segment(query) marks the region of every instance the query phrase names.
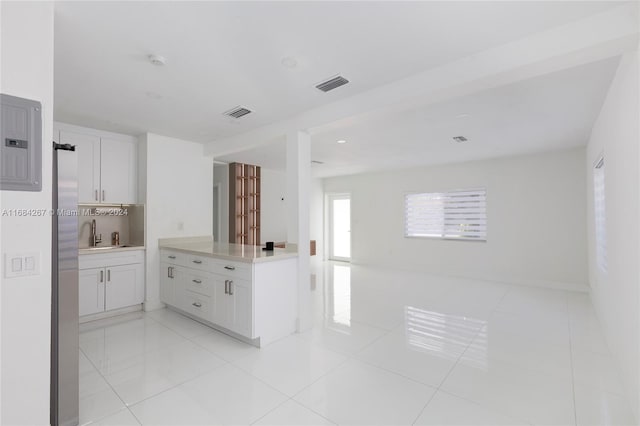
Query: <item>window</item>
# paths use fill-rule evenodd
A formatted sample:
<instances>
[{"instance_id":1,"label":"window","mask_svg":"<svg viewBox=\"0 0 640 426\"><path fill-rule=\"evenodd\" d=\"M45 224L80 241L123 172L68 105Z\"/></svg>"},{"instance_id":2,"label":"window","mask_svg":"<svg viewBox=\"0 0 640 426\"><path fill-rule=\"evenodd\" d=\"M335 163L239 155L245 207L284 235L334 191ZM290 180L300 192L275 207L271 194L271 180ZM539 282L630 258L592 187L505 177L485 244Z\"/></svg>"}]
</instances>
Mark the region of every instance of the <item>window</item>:
<instances>
[{"instance_id":1,"label":"window","mask_svg":"<svg viewBox=\"0 0 640 426\"><path fill-rule=\"evenodd\" d=\"M463 240L469 240L486 241L487 231L486 206L486 189L480 189L434 193L423 193L409 194L405 196L405 236Z\"/></svg>"},{"instance_id":2,"label":"window","mask_svg":"<svg viewBox=\"0 0 640 426\"><path fill-rule=\"evenodd\" d=\"M605 197L605 168L604 157L601 157L596 163L593 174L594 192L594 205L595 227L596 253L596 261L599 269L605 273L607 270L607 256L606 233Z\"/></svg>"}]
</instances>

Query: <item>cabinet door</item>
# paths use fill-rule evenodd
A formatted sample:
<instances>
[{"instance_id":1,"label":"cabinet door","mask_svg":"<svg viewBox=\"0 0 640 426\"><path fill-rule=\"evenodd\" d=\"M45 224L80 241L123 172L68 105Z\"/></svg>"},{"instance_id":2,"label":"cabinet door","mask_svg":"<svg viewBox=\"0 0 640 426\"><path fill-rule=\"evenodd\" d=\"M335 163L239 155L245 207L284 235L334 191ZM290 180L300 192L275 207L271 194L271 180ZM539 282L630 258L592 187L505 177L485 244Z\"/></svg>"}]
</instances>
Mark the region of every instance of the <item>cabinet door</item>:
<instances>
[{"instance_id":1,"label":"cabinet door","mask_svg":"<svg viewBox=\"0 0 640 426\"><path fill-rule=\"evenodd\" d=\"M144 281L143 275L144 271L142 264L132 264L128 265L115 266L106 268L105 310L110 310L139 304L143 302L143 298L139 288Z\"/></svg>"},{"instance_id":2,"label":"cabinet door","mask_svg":"<svg viewBox=\"0 0 640 426\"><path fill-rule=\"evenodd\" d=\"M177 288L176 283L180 276L180 270L174 265L166 263L161 263L160 292L160 300L164 303L171 305L176 306Z\"/></svg>"},{"instance_id":3,"label":"cabinet door","mask_svg":"<svg viewBox=\"0 0 640 426\"><path fill-rule=\"evenodd\" d=\"M227 277L215 274L217 275L213 275L213 289L214 291L212 313L212 322L223 327L228 328L232 322L232 320L229 316L230 309L229 308L230 298L227 292L227 287L226 283Z\"/></svg>"},{"instance_id":4,"label":"cabinet door","mask_svg":"<svg viewBox=\"0 0 640 426\"><path fill-rule=\"evenodd\" d=\"M123 141L101 138L101 202L108 203L136 203L136 147L133 142Z\"/></svg>"},{"instance_id":5,"label":"cabinet door","mask_svg":"<svg viewBox=\"0 0 640 426\"><path fill-rule=\"evenodd\" d=\"M78 203L95 203L100 202L100 138L96 136L87 135L69 132L60 130L60 142L64 144L70 144L76 146L78 165Z\"/></svg>"},{"instance_id":6,"label":"cabinet door","mask_svg":"<svg viewBox=\"0 0 640 426\"><path fill-rule=\"evenodd\" d=\"M79 270L79 315L82 316L105 311L105 268L96 268L92 269Z\"/></svg>"},{"instance_id":7,"label":"cabinet door","mask_svg":"<svg viewBox=\"0 0 640 426\"><path fill-rule=\"evenodd\" d=\"M252 310L251 285L248 281L234 279L229 281L228 287L229 289L229 303L228 308L229 310L228 317L231 321L231 325L228 328L237 333L247 337L252 337Z\"/></svg>"}]
</instances>

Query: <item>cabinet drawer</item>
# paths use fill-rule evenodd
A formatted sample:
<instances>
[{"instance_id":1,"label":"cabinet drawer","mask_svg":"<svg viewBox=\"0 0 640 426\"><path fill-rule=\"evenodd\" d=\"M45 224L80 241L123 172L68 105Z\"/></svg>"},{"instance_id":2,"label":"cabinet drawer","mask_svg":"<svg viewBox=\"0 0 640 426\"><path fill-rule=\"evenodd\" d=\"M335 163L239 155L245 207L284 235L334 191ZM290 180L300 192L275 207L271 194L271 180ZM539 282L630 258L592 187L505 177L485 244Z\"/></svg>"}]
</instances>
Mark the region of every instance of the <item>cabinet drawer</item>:
<instances>
[{"instance_id":1,"label":"cabinet drawer","mask_svg":"<svg viewBox=\"0 0 640 426\"><path fill-rule=\"evenodd\" d=\"M240 279L251 280L252 278L252 268L250 264L245 263L235 262L220 260L216 259L211 269L213 273L214 272L228 277Z\"/></svg>"},{"instance_id":2,"label":"cabinet drawer","mask_svg":"<svg viewBox=\"0 0 640 426\"><path fill-rule=\"evenodd\" d=\"M79 270L122 265L144 263L144 250L128 250L126 251L122 251L102 253L84 254L79 256Z\"/></svg>"},{"instance_id":3,"label":"cabinet drawer","mask_svg":"<svg viewBox=\"0 0 640 426\"><path fill-rule=\"evenodd\" d=\"M185 254L185 261L184 266L195 269L201 270L210 271L212 266L214 262L214 259L209 257L189 254Z\"/></svg>"},{"instance_id":4,"label":"cabinet drawer","mask_svg":"<svg viewBox=\"0 0 640 426\"><path fill-rule=\"evenodd\" d=\"M178 252L165 250L160 250L160 257L161 257L160 261L172 264L179 265L186 265L186 254Z\"/></svg>"},{"instance_id":5,"label":"cabinet drawer","mask_svg":"<svg viewBox=\"0 0 640 426\"><path fill-rule=\"evenodd\" d=\"M188 271L185 275L185 286L187 290L208 296L212 296L214 291L214 286L213 277L208 273L200 273L196 271Z\"/></svg>"},{"instance_id":6,"label":"cabinet drawer","mask_svg":"<svg viewBox=\"0 0 640 426\"><path fill-rule=\"evenodd\" d=\"M187 290L185 290L182 295L182 301L181 306L183 310L208 321L211 321L212 306L210 297Z\"/></svg>"}]
</instances>

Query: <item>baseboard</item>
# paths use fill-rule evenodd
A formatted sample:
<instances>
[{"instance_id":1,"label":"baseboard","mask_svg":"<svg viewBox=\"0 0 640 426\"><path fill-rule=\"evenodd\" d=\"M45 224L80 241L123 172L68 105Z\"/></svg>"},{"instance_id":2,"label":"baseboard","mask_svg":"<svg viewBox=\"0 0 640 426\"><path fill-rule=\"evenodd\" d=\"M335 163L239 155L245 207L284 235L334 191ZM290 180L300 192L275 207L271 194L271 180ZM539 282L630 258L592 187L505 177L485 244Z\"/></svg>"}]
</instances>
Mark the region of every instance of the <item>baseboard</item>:
<instances>
[{"instance_id":1,"label":"baseboard","mask_svg":"<svg viewBox=\"0 0 640 426\"><path fill-rule=\"evenodd\" d=\"M590 293L590 286L585 282L584 284L544 280L531 280L511 279L500 277L474 276L458 274L434 273L418 268L414 268L403 266L397 267L386 264L374 264L358 259L352 259L350 263L354 265L393 270L406 271L416 273L422 273L433 276L439 276L453 278L471 279L481 281L530 287L535 287L585 293Z\"/></svg>"},{"instance_id":2,"label":"baseboard","mask_svg":"<svg viewBox=\"0 0 640 426\"><path fill-rule=\"evenodd\" d=\"M142 304L137 305L132 306L94 314L86 315L79 318L79 323L82 324L89 322L94 321L105 319L129 313L142 311Z\"/></svg>"},{"instance_id":3,"label":"baseboard","mask_svg":"<svg viewBox=\"0 0 640 426\"><path fill-rule=\"evenodd\" d=\"M166 305L163 303L159 301L145 301L143 305L143 310L146 312L152 311L164 308Z\"/></svg>"},{"instance_id":4,"label":"baseboard","mask_svg":"<svg viewBox=\"0 0 640 426\"><path fill-rule=\"evenodd\" d=\"M250 345L260 348L261 346L260 338L252 339L246 337L220 326L216 324L191 314L181 309L171 305L166 305L167 309L176 312L213 329Z\"/></svg>"}]
</instances>

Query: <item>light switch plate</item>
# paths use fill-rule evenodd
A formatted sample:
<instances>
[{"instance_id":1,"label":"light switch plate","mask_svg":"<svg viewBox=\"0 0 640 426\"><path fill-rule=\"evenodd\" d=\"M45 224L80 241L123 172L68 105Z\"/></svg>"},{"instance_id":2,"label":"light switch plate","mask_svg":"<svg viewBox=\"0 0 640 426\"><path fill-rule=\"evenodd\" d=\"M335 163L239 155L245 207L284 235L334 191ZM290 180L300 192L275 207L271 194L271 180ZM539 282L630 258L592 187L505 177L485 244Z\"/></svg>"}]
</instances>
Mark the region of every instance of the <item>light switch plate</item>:
<instances>
[{"instance_id":1,"label":"light switch plate","mask_svg":"<svg viewBox=\"0 0 640 426\"><path fill-rule=\"evenodd\" d=\"M4 264L5 278L10 278L23 276L36 275L40 275L40 253L34 252L28 253L5 253L4 260Z\"/></svg>"}]
</instances>

